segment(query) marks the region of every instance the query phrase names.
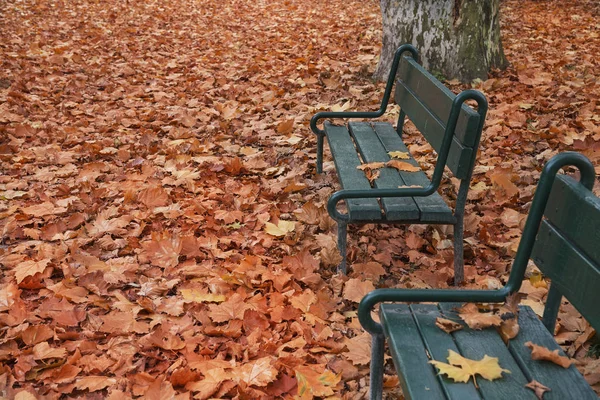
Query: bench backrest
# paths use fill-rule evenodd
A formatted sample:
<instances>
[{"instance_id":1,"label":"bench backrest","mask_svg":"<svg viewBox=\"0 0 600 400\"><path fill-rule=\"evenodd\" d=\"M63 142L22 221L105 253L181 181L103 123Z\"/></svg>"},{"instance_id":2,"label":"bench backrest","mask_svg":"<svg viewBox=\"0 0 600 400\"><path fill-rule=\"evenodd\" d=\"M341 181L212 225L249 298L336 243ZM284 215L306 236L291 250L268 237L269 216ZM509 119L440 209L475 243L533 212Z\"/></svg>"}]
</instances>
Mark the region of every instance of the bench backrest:
<instances>
[{"instance_id":1,"label":"bench backrest","mask_svg":"<svg viewBox=\"0 0 600 400\"><path fill-rule=\"evenodd\" d=\"M440 149L455 95L432 75L424 69L412 57L402 57L397 76L395 99L401 110L409 118L438 153ZM463 105L458 119L454 137L447 160L447 165L457 178L463 179L469 176L475 160L474 153L476 153L481 133L479 121L480 115L467 105Z\"/></svg>"},{"instance_id":2,"label":"bench backrest","mask_svg":"<svg viewBox=\"0 0 600 400\"><path fill-rule=\"evenodd\" d=\"M544 274L551 279L551 289L558 289L559 293L567 298L596 330L600 332L600 199L582 184L567 176L557 174L552 187L532 252L531 258Z\"/></svg>"}]
</instances>

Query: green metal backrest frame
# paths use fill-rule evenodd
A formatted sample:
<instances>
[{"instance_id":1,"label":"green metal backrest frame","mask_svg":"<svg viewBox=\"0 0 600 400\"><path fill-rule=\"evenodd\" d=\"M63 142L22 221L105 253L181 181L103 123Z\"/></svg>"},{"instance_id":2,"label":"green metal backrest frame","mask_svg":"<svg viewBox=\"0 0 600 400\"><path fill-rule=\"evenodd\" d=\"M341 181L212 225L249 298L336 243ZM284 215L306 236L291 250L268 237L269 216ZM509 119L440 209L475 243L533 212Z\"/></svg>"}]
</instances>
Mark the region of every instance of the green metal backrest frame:
<instances>
[{"instance_id":1,"label":"green metal backrest frame","mask_svg":"<svg viewBox=\"0 0 600 400\"><path fill-rule=\"evenodd\" d=\"M449 152L463 104L468 100L473 100L477 102L477 111L480 116L477 139L473 149L477 150L488 107L487 100L481 92L469 89L460 93L454 98L448 122L445 127L444 137L438 153L438 157L431 181L427 187L419 188L406 188L357 190L345 189L338 191L331 196L327 205L327 209L331 217L340 222L348 221L349 215L337 212L337 203L346 199L367 198L402 197L426 197L436 192L439 187L447 161ZM319 120L327 118L376 118L382 116L386 111L400 62L404 53L409 52L415 60L418 59L418 52L412 45L404 44L398 48L395 54L390 73L386 86L380 109L374 112L319 112L312 117L310 123L311 129L317 136L317 173L322 173L323 143L325 132L317 127ZM470 181L475 162L476 152L474 150L468 172L461 182L456 203L455 213L461 222Z\"/></svg>"},{"instance_id":2,"label":"green metal backrest frame","mask_svg":"<svg viewBox=\"0 0 600 400\"><path fill-rule=\"evenodd\" d=\"M383 335L383 327L372 319L371 312L376 304L386 302L504 302L507 296L518 291L522 283L527 265L532 253L538 232L550 195L555 178L559 170L566 166L574 166L579 169L581 176L579 183L589 191L593 188L595 177L594 167L588 159L579 153L571 152L565 152L555 156L544 166L512 267L508 282L503 288L496 290L472 290L378 289L369 293L362 299L358 309L358 316L362 326L373 335ZM543 321L548 330L553 331L561 298L561 294L551 289L547 301Z\"/></svg>"}]
</instances>

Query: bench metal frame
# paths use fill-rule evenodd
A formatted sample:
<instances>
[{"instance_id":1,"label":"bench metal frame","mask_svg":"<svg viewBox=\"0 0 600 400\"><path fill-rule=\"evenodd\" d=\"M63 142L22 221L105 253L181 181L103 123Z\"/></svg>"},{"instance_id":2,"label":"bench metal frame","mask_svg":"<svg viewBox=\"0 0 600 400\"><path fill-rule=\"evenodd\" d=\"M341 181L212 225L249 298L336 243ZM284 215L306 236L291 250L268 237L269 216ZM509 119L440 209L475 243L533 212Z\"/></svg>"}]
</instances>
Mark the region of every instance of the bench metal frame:
<instances>
[{"instance_id":1,"label":"bench metal frame","mask_svg":"<svg viewBox=\"0 0 600 400\"><path fill-rule=\"evenodd\" d=\"M378 289L367 294L359 304L358 315L361 324L372 336L372 355L370 371L371 399L380 399L382 395L383 369L384 363L384 331L381 324L373 320L371 313L375 305L380 303L449 302L481 302L485 303L496 302L504 302L507 296L519 291L527 265L532 253L540 225L545 212L557 173L560 169L566 166L574 166L578 168L581 174L579 184L589 190L593 188L595 177L594 167L587 158L578 153L566 152L553 157L545 166L541 175L512 267L508 282L503 288L496 290L437 290L415 289ZM561 301L563 295L558 288L559 280L556 285L552 283L547 299L542 322L549 331L553 332ZM591 323L597 325L600 315L592 315ZM599 282L600 278L595 275L590 275L593 282ZM543 247L535 251L545 252Z\"/></svg>"},{"instance_id":2,"label":"bench metal frame","mask_svg":"<svg viewBox=\"0 0 600 400\"><path fill-rule=\"evenodd\" d=\"M454 258L455 284L462 282L464 278L463 239L464 229L464 211L482 130L488 107L487 100L481 92L473 90L465 90L457 95L454 99L431 181L427 187L419 188L408 188L386 189L374 188L367 190L361 190L343 189L333 194L328 201L327 206L328 213L338 223L338 247L343 259L337 270L346 275L347 229L348 224L382 223L397 224L449 224L445 221L422 221L416 220L405 221L397 220L391 221L383 220L351 220L348 214L342 214L337 209L338 203L343 200L361 198L410 197L427 197L438 190L447 161L462 106L468 100L474 100L478 104L477 111L479 118L478 133L475 140L474 149L466 175L461 181L458 192L454 212ZM312 117L310 123L311 130L317 135L317 161L316 165L317 173L322 173L324 136L326 136L325 131L317 127L319 120L327 118L374 118L381 117L386 111L401 59L404 53L410 53L413 59L418 60L418 52L413 46L406 44L398 48L395 54L379 111L369 112L319 112ZM401 109L396 130L401 138L406 114Z\"/></svg>"}]
</instances>

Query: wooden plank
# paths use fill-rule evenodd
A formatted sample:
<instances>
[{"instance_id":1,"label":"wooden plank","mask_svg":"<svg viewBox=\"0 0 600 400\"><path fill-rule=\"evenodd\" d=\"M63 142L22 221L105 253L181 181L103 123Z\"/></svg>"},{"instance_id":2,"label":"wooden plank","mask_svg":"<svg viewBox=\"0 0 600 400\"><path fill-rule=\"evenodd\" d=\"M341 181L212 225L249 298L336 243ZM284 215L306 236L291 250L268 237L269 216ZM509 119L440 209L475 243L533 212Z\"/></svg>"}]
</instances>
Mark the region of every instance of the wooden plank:
<instances>
[{"instance_id":1,"label":"wooden plank","mask_svg":"<svg viewBox=\"0 0 600 400\"><path fill-rule=\"evenodd\" d=\"M401 108L436 151L440 151L445 132L445 121L443 122L434 114L428 108L429 104L425 105L409 88L405 87L402 81L398 81L396 88L395 99ZM446 163L450 170L455 174L457 178L462 179L466 177L471 167L472 162L473 148L462 144L458 138L454 135Z\"/></svg>"},{"instance_id":2,"label":"wooden plank","mask_svg":"<svg viewBox=\"0 0 600 400\"><path fill-rule=\"evenodd\" d=\"M429 109L442 121L447 121L451 111L452 103L456 95L420 65L413 59L405 56L401 62L398 75L404 83L423 103L427 104ZM461 110L457 123L455 134L459 141L467 147L473 147L477 141L479 120L480 115L467 105L463 104Z\"/></svg>"},{"instance_id":3,"label":"wooden plank","mask_svg":"<svg viewBox=\"0 0 600 400\"><path fill-rule=\"evenodd\" d=\"M325 121L324 128L334 160L339 179L341 184L344 189L371 189L371 185L365 176L363 171L357 169L361 162L357 154L354 144L346 127L334 125ZM346 201L349 215L351 220L382 220L382 213L377 199L371 198L365 199L352 199Z\"/></svg>"},{"instance_id":4,"label":"wooden plank","mask_svg":"<svg viewBox=\"0 0 600 400\"><path fill-rule=\"evenodd\" d=\"M600 199L573 178L563 175L557 175L545 211L545 215L558 230L572 241L589 257L597 264L600 264L600 228Z\"/></svg>"},{"instance_id":5,"label":"wooden plank","mask_svg":"<svg viewBox=\"0 0 600 400\"><path fill-rule=\"evenodd\" d=\"M545 219L541 224L531 257L537 266L551 279L552 283L577 309L595 329L600 330L600 289L600 267L576 246L577 245L572 239L567 238ZM573 209L580 207L581 203L572 204Z\"/></svg>"},{"instance_id":6,"label":"wooden plank","mask_svg":"<svg viewBox=\"0 0 600 400\"><path fill-rule=\"evenodd\" d=\"M421 213L420 222L433 222L453 224L457 221L451 210L437 191L431 195L426 197L413 197ZM396 151L409 152L401 138L392 126L387 123L374 123L373 126L386 152ZM398 172L407 186L416 185L426 187L430 182L424 173L415 173L400 171ZM419 166L416 160L412 157L408 162L415 166Z\"/></svg>"},{"instance_id":7,"label":"wooden plank","mask_svg":"<svg viewBox=\"0 0 600 400\"><path fill-rule=\"evenodd\" d=\"M429 359L425 346L409 307L404 304L380 304L380 316L393 360L400 380L405 398L410 399L442 399L446 398L436 374L435 368L428 363Z\"/></svg>"},{"instance_id":8,"label":"wooden plank","mask_svg":"<svg viewBox=\"0 0 600 400\"><path fill-rule=\"evenodd\" d=\"M552 336L544 326L536 315L529 307L520 306L519 319L520 332L514 339L509 342L509 349L529 380L535 380L552 389L544 394L544 400L555 400L570 399L587 400L598 399L598 397L573 364L567 370L551 362L531 360L531 350L524 345L530 341L535 344L543 346L552 351L559 350L559 354L565 355L561 348L554 340Z\"/></svg>"},{"instance_id":9,"label":"wooden plank","mask_svg":"<svg viewBox=\"0 0 600 400\"><path fill-rule=\"evenodd\" d=\"M447 358L450 350L460 353L451 335L443 331L435 325L435 320L442 315L437 305L431 304L415 304L410 306L421 335L428 351L432 359L447 363ZM466 383L455 382L444 375L437 375L440 381L443 389L449 399L463 400L464 399L480 399L479 394L472 380Z\"/></svg>"},{"instance_id":10,"label":"wooden plank","mask_svg":"<svg viewBox=\"0 0 600 400\"><path fill-rule=\"evenodd\" d=\"M495 329L485 329L478 331L466 329L453 332L453 336L461 355L469 359L480 360L486 355L498 358L500 366L512 372L509 374L503 374L502 378L492 381L487 380L480 378L477 381L482 397L487 400L524 399L536 399L534 392L524 387L529 381L520 368L520 367L498 334ZM440 307L452 320L460 320L453 309L461 304L447 303L441 303Z\"/></svg>"},{"instance_id":11,"label":"wooden plank","mask_svg":"<svg viewBox=\"0 0 600 400\"><path fill-rule=\"evenodd\" d=\"M390 158L370 124L362 122L349 122L349 129L362 158L365 163L378 162L388 162ZM385 218L388 220L419 220L420 216L420 211L412 197L395 197L393 198L381 198L382 204L385 211ZM375 187L380 188L397 188L406 184L405 183L396 169L385 167L380 169L380 175L374 182Z\"/></svg>"}]
</instances>

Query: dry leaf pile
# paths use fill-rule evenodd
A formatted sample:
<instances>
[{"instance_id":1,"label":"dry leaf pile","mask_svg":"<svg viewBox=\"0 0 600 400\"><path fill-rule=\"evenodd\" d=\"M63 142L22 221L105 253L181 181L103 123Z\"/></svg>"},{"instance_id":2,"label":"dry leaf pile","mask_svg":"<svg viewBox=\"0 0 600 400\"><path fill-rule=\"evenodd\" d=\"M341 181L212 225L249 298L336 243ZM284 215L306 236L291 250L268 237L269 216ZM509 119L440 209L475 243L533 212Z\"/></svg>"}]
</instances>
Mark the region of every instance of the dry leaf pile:
<instances>
[{"instance_id":1,"label":"dry leaf pile","mask_svg":"<svg viewBox=\"0 0 600 400\"><path fill-rule=\"evenodd\" d=\"M369 80L379 51L380 21L378 3L332 0L324 14L322 3L311 1L195 1L98 2L33 0L4 3L0 15L0 261L3 273L0 285L0 390L6 397L179 398L298 396L303 399L336 395L364 397L369 347L356 318L356 301L376 286L445 287L452 282L451 245L443 228L394 229L366 227L351 235L350 254L353 272L349 278L332 275L339 258L335 244L335 228L323 205L337 185L332 175L314 176L315 141L307 126L310 115L319 110L377 109L384 87ZM467 277L471 287L494 287L503 283L541 164L560 149L582 150L598 165L598 64L593 37L598 37L598 22L581 1L568 4L508 1L504 3L504 44L513 68L476 85L490 97L491 110L467 212ZM577 355L584 353L591 329L568 305L562 311L558 338ZM411 149L425 169L431 164L432 152L409 134ZM542 304L545 287L526 286L530 301Z\"/></svg>"}]
</instances>

